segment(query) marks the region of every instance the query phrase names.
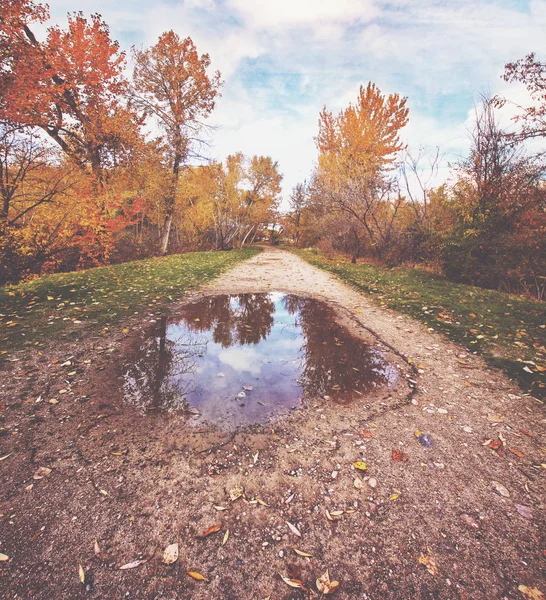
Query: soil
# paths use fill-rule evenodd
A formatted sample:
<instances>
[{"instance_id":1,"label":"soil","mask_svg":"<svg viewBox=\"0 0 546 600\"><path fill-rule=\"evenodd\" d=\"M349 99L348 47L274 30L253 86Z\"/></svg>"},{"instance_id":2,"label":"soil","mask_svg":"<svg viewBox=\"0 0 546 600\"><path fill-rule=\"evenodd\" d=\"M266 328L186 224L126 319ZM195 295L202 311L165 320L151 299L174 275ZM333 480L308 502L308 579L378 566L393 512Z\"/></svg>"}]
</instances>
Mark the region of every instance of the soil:
<instances>
[{"instance_id":1,"label":"soil","mask_svg":"<svg viewBox=\"0 0 546 600\"><path fill-rule=\"evenodd\" d=\"M340 583L333 596L342 599L460 598L464 599L525 598L526 586L546 592L544 561L545 416L543 406L481 360L410 318L375 306L365 296L286 251L270 248L225 274L204 289L181 298L179 308L206 295L278 291L309 296L329 303L341 324L386 352L405 378L403 389L372 402L360 394L342 404L309 395L298 409L268 424L239 428L230 433L206 425L195 427L184 414L155 411L143 413L124 402L119 364L158 323L161 315L136 316L118 329L95 334L70 345L52 342L48 351L26 350L13 355L0 374L0 552L10 558L0 562L0 597L10 599L142 598L147 599L292 599L321 597L314 581L325 572ZM180 551L176 563L163 564L163 549L176 542ZM308 591L288 586L278 574L285 576ZM193 579L187 572L200 573L206 580ZM294 548L313 556L299 556Z\"/></svg>"}]
</instances>

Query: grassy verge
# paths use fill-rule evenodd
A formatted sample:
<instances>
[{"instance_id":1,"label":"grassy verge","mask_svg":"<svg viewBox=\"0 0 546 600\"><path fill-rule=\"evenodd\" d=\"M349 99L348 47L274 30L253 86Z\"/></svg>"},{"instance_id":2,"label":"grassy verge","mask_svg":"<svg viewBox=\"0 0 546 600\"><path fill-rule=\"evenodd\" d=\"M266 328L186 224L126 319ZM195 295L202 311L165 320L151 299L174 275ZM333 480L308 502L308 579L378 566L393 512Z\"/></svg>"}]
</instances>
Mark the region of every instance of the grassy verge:
<instances>
[{"instance_id":1,"label":"grassy verge","mask_svg":"<svg viewBox=\"0 0 546 600\"><path fill-rule=\"evenodd\" d=\"M330 260L311 250L293 250L302 258L314 265L329 271L368 294L380 305L408 314L426 324L430 329L442 332L454 341L467 347L469 351L481 354L491 366L501 368L525 390L538 397L546 398L546 304L495 291L454 283L445 278L422 270L403 268L389 269L367 264L352 265L348 260L338 259Z\"/></svg>"},{"instance_id":2,"label":"grassy verge","mask_svg":"<svg viewBox=\"0 0 546 600\"><path fill-rule=\"evenodd\" d=\"M180 300L183 293L217 276L240 261L247 259L259 252L256 247L226 252L191 253L143 260L82 271L45 276L27 283L0 288L0 361L8 356L11 351L30 345L43 346L47 340L64 339L76 339L85 331L98 332L137 312L156 312L169 304Z\"/></svg>"}]
</instances>

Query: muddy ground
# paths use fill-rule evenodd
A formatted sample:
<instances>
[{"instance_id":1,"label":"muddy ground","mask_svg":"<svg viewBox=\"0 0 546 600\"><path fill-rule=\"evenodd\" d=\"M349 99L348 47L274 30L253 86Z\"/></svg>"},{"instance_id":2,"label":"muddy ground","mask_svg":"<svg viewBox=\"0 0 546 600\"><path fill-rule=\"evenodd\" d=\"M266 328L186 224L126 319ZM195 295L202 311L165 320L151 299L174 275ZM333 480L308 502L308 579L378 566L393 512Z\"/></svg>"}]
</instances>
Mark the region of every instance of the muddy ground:
<instances>
[{"instance_id":1,"label":"muddy ground","mask_svg":"<svg viewBox=\"0 0 546 600\"><path fill-rule=\"evenodd\" d=\"M371 304L366 297L289 253L270 248L221 277L204 290L180 299L185 303L205 293L238 293L275 290L308 295L328 301L339 318L356 335L373 336L378 346L388 349L404 378L403 386L391 397L361 398L344 405L308 397L300 409L273 423L230 433L189 424L186 416L160 413L141 414L123 402L119 374L120 359L147 329L155 327L158 315L136 318L111 332L65 346L52 342L48 351L22 350L0 371L0 552L10 559L0 562L0 597L8 599L142 598L149 599L294 599L320 596L314 581L326 571L340 584L333 596L342 599L460 598L467 599L524 598L535 588L546 593L544 519L545 416L543 406L517 389L502 373L487 369L484 363L419 323ZM179 559L171 566L161 563L164 548L177 542ZM429 449L419 443L415 430L430 434L433 444ZM278 574L301 582L309 591L292 588ZM203 538L197 537L216 524L222 529ZM366 461L366 472L354 468L355 461ZM207 581L194 580L187 571L200 573ZM296 555L294 548L313 556Z\"/></svg>"}]
</instances>

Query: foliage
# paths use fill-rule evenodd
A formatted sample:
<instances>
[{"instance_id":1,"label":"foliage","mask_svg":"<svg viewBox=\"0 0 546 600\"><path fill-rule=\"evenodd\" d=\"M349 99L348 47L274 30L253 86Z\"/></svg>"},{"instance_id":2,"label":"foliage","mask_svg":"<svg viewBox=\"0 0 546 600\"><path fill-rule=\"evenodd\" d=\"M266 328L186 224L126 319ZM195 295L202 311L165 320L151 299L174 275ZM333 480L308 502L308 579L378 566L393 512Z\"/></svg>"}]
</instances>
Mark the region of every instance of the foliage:
<instances>
[{"instance_id":1,"label":"foliage","mask_svg":"<svg viewBox=\"0 0 546 600\"><path fill-rule=\"evenodd\" d=\"M467 347L469 351L480 353L491 366L501 367L523 387L539 397L546 397L546 372L539 369L546 366L546 332L544 328L546 313L544 304L499 292L451 282L447 278L419 269L398 268L390 269L369 264L354 265L339 257L330 261L322 255L308 250L297 250L298 255L314 265L332 272L344 280L369 294L374 301L383 306L408 314L421 321L434 330L442 332L458 343Z\"/></svg>"}]
</instances>

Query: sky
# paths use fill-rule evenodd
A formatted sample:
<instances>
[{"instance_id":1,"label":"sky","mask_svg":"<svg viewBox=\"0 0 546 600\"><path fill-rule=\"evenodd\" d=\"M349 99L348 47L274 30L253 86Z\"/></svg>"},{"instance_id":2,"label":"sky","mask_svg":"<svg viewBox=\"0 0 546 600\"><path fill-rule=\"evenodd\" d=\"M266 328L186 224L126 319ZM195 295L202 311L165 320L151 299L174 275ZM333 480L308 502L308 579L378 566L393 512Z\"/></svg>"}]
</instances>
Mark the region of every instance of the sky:
<instances>
[{"instance_id":1,"label":"sky","mask_svg":"<svg viewBox=\"0 0 546 600\"><path fill-rule=\"evenodd\" d=\"M222 160L229 154L241 151L246 155L267 155L278 161L283 177L284 206L293 186L310 176L317 154L315 143L319 111L326 106L335 113L356 100L359 87L372 80L385 94L396 92L407 97L411 120L401 136L411 149L439 147L443 160L440 179L448 177L449 167L469 151L468 132L481 93L501 94L517 103L526 103L526 91L520 86L502 81L503 65L535 51L539 59L546 60L546 0L150 0L50 0L51 22L65 25L67 12L100 13L123 49L154 44L161 33L171 28L182 37L191 36L199 52L210 54L212 69L221 71L224 82L222 96L208 122L218 126L207 154L213 159ZM510 107L502 117L509 125Z\"/></svg>"}]
</instances>

